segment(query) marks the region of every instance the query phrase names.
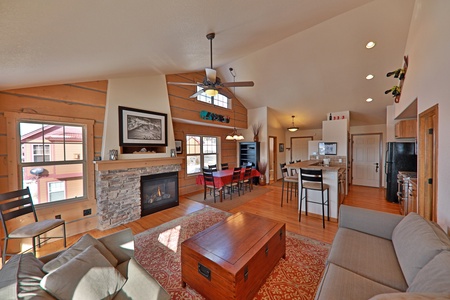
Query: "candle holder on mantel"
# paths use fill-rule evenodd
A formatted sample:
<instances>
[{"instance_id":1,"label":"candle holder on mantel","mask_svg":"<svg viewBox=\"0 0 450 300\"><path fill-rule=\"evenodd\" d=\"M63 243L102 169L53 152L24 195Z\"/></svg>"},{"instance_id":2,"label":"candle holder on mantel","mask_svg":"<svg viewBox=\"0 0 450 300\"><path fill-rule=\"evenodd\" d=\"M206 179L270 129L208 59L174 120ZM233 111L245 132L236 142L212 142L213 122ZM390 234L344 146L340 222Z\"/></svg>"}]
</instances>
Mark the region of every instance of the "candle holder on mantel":
<instances>
[{"instance_id":1,"label":"candle holder on mantel","mask_svg":"<svg viewBox=\"0 0 450 300\"><path fill-rule=\"evenodd\" d=\"M109 159L112 160L117 160L118 158L118 150L114 149L112 150L110 150L109 153Z\"/></svg>"}]
</instances>

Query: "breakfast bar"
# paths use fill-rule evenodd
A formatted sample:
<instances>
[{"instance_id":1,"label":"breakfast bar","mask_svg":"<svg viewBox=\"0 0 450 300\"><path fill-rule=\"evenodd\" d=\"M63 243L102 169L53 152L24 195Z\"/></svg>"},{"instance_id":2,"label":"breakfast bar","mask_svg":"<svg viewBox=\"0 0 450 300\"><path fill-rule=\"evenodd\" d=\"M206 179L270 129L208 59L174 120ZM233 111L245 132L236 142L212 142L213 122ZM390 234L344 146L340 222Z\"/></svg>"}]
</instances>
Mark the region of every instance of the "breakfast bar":
<instances>
[{"instance_id":1,"label":"breakfast bar","mask_svg":"<svg viewBox=\"0 0 450 300\"><path fill-rule=\"evenodd\" d=\"M319 160L308 160L306 161L298 162L286 165L290 174L292 169L296 170L297 174L300 174L300 169L323 169L323 183L329 185L329 196L330 219L333 221L337 221L338 217L338 209L345 192L345 181L343 185L342 177L345 177L346 165L343 163L333 163L325 165ZM310 205L308 207L308 214L322 215L321 205ZM309 198L314 201L320 201L321 197L320 191L311 191L307 194ZM304 212L305 203L304 200L300 211ZM298 203L300 203L300 190L298 196ZM299 178L299 189L301 185Z\"/></svg>"}]
</instances>

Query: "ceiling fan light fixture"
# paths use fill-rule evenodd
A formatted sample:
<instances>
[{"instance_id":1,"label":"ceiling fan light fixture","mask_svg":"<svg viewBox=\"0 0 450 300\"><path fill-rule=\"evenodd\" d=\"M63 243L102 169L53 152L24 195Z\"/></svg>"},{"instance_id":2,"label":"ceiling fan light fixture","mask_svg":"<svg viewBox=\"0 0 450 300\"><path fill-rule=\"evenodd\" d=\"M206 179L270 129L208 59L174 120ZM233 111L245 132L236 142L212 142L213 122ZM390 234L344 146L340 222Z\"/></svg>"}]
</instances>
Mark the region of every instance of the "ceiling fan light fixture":
<instances>
[{"instance_id":1,"label":"ceiling fan light fixture","mask_svg":"<svg viewBox=\"0 0 450 300\"><path fill-rule=\"evenodd\" d=\"M296 127L294 124L294 120L295 116L292 116L292 126L288 128L287 127L288 131L293 132L297 132L295 131L299 130L299 127Z\"/></svg>"},{"instance_id":2,"label":"ceiling fan light fixture","mask_svg":"<svg viewBox=\"0 0 450 300\"><path fill-rule=\"evenodd\" d=\"M214 89L206 89L205 92L209 97L213 97L218 95L218 90Z\"/></svg>"}]
</instances>

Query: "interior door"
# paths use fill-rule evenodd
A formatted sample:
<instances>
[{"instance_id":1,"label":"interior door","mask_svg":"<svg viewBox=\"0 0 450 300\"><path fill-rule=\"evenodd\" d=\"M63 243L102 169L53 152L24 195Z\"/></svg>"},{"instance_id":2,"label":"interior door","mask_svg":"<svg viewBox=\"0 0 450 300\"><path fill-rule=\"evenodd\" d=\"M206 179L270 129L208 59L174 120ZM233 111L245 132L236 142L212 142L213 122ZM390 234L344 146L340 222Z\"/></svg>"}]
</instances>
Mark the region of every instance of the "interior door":
<instances>
[{"instance_id":1,"label":"interior door","mask_svg":"<svg viewBox=\"0 0 450 300\"><path fill-rule=\"evenodd\" d=\"M418 188L419 195L418 200L418 214L428 220L437 221L437 187L438 183L437 170L438 167L437 162L438 151L437 153L438 137L438 104L419 114L419 139L418 137L419 148L418 155L419 159Z\"/></svg>"},{"instance_id":2,"label":"interior door","mask_svg":"<svg viewBox=\"0 0 450 300\"><path fill-rule=\"evenodd\" d=\"M352 135L352 177L352 184L357 185L373 187L380 187L381 183L381 134L362 134L360 135Z\"/></svg>"},{"instance_id":3,"label":"interior door","mask_svg":"<svg viewBox=\"0 0 450 300\"><path fill-rule=\"evenodd\" d=\"M308 137L291 137L291 150L290 161L295 161L300 160L304 161L309 159L308 156L308 141L310 141L314 138L310 136L306 136Z\"/></svg>"}]
</instances>

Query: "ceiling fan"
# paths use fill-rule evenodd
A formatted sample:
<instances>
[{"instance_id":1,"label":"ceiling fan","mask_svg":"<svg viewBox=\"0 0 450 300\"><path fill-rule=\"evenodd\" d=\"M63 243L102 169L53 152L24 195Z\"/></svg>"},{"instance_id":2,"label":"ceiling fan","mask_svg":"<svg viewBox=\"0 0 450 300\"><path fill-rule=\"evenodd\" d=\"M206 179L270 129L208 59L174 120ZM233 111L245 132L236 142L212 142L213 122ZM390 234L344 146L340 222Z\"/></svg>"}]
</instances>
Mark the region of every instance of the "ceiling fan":
<instances>
[{"instance_id":1,"label":"ceiling fan","mask_svg":"<svg viewBox=\"0 0 450 300\"><path fill-rule=\"evenodd\" d=\"M190 98L196 98L199 94L205 93L209 96L216 96L217 94L221 94L231 99L234 96L225 88L232 87L250 87L254 86L254 81L228 82L221 82L220 78L216 76L216 70L213 69L212 46L212 41L215 37L215 33L210 33L205 36L210 42L210 54L211 67L205 69L206 76L201 83L193 83L173 82L169 82L166 84L177 85L193 85L197 86L201 88L198 92L194 93Z\"/></svg>"}]
</instances>

